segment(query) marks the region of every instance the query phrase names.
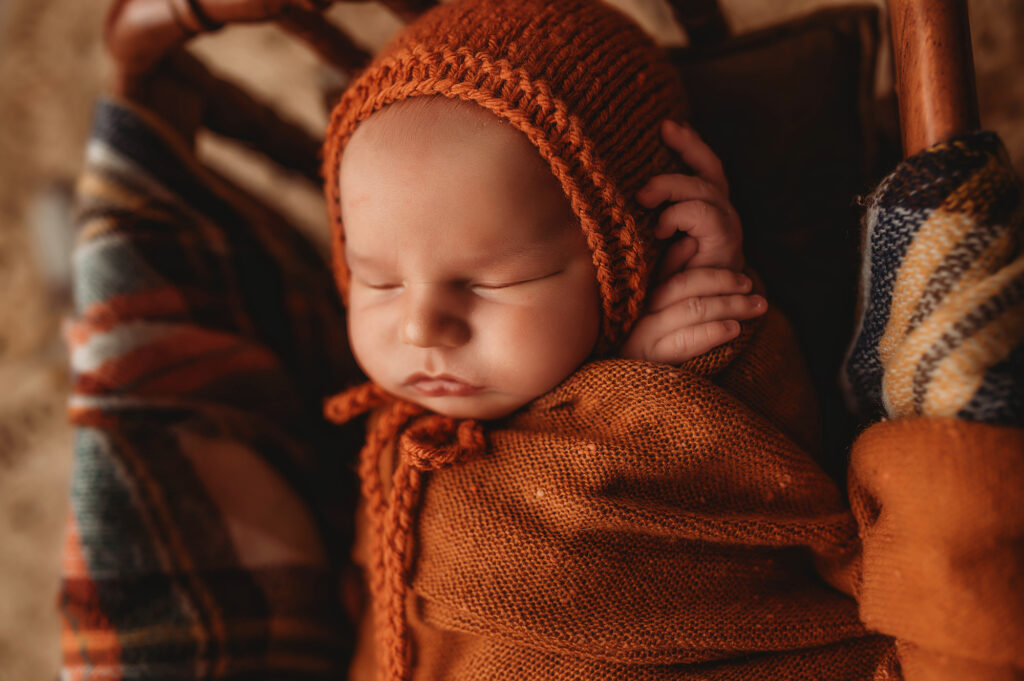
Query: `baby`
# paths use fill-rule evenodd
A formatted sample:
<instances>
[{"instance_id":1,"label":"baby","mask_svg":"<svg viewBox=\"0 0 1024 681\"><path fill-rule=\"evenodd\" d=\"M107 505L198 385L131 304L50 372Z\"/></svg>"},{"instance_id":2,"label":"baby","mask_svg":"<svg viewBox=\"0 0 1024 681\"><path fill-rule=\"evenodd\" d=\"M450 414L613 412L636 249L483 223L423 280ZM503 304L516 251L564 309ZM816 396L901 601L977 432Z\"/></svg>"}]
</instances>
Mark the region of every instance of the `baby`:
<instances>
[{"instance_id":1,"label":"baby","mask_svg":"<svg viewBox=\"0 0 1024 681\"><path fill-rule=\"evenodd\" d=\"M742 273L739 226L717 158L681 120L682 94L674 72L648 37L618 12L591 0L509 2L468 0L438 7L404 30L350 88L333 114L325 152L326 193L334 224L334 267L347 307L351 347L370 383L332 398L326 414L338 423L372 411L360 466L363 495L355 558L365 569L373 603L364 620L351 678L683 678L712 672L738 678L780 678L840 660L847 678L871 677L890 644L863 631L853 602L814 577L808 558L840 585L838 567L856 537L842 497L800 446L813 444L813 402L787 327ZM656 242L679 232L687 234L664 250ZM739 322L761 317L741 334Z\"/></svg>"},{"instance_id":2,"label":"baby","mask_svg":"<svg viewBox=\"0 0 1024 681\"><path fill-rule=\"evenodd\" d=\"M348 271L349 332L354 355L370 379L390 394L442 414L460 418L493 419L503 417L556 386L592 355L600 332L601 300L592 254L558 182L525 136L479 106L445 99L421 97L389 106L360 125L346 149L340 177L341 213L345 228L345 265ZM749 278L722 269L689 267L680 276L655 288L645 314L621 348L620 356L679 364L739 334L738 320L752 318L766 309L763 297L740 295L751 287ZM639 196L651 206L668 197L679 202L663 214L666 231L684 227L693 236L676 244L662 269L670 273L696 250L691 260L740 268L738 229L727 230L724 223L734 216L722 192L707 184L719 206L694 195L697 184L680 174L656 177ZM710 153L688 130L666 123L666 141L687 152L687 143Z\"/></svg>"}]
</instances>

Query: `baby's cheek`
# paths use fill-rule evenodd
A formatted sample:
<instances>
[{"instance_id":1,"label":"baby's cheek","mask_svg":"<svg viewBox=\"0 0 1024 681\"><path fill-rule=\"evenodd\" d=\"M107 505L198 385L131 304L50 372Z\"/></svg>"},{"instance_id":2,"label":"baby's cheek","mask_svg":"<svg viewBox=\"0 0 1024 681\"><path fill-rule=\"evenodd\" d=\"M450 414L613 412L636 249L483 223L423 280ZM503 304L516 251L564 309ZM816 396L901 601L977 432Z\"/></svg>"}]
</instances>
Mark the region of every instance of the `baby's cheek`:
<instances>
[{"instance_id":1,"label":"baby's cheek","mask_svg":"<svg viewBox=\"0 0 1024 681\"><path fill-rule=\"evenodd\" d=\"M385 358L391 354L386 338L387 317L379 312L362 307L356 302L351 301L347 313L348 337L353 354L361 369L372 379L379 382L383 379L382 372L386 365Z\"/></svg>"},{"instance_id":2,"label":"baby's cheek","mask_svg":"<svg viewBox=\"0 0 1024 681\"><path fill-rule=\"evenodd\" d=\"M582 310L556 295L534 304L507 308L492 316L481 329L489 362L520 395L532 399L548 391L562 381L584 362L596 341L598 312Z\"/></svg>"}]
</instances>

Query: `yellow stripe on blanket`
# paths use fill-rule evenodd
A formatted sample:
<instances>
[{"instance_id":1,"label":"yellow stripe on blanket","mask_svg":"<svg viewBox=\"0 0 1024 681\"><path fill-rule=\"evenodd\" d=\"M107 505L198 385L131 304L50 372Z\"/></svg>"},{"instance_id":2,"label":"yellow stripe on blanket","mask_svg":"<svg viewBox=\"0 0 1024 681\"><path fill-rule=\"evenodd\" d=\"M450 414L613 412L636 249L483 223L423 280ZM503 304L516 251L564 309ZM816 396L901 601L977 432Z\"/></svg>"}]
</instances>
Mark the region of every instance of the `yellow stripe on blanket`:
<instances>
[{"instance_id":1,"label":"yellow stripe on blanket","mask_svg":"<svg viewBox=\"0 0 1024 681\"><path fill-rule=\"evenodd\" d=\"M1024 326L1024 306L1020 305L995 320L981 332L971 337L944 361L936 367L924 397L922 412L939 417L955 417L975 394L985 378L985 372L1006 357L1020 343L1020 331ZM965 381L964 376L977 376L972 382Z\"/></svg>"},{"instance_id":2,"label":"yellow stripe on blanket","mask_svg":"<svg viewBox=\"0 0 1024 681\"><path fill-rule=\"evenodd\" d=\"M965 240L978 225L976 216L985 215L985 207L977 203L980 197L991 198L999 194L994 189L1003 190L1002 185L1014 180L994 156L944 201L923 224L910 245L899 269L893 291L891 311L885 333L879 344L879 356L883 365L888 366L893 362L895 353L900 351L922 297L928 289L934 273L946 260L950 253ZM998 182L1000 187L993 187L993 182ZM950 276L960 275L954 272Z\"/></svg>"},{"instance_id":3,"label":"yellow stripe on blanket","mask_svg":"<svg viewBox=\"0 0 1024 681\"><path fill-rule=\"evenodd\" d=\"M1024 260L1018 260L1000 271L950 294L926 321L910 334L886 367L883 383L883 399L893 418L921 414L954 416L974 395L984 378L986 370L1004 360L1020 341L1024 324Z\"/></svg>"}]
</instances>

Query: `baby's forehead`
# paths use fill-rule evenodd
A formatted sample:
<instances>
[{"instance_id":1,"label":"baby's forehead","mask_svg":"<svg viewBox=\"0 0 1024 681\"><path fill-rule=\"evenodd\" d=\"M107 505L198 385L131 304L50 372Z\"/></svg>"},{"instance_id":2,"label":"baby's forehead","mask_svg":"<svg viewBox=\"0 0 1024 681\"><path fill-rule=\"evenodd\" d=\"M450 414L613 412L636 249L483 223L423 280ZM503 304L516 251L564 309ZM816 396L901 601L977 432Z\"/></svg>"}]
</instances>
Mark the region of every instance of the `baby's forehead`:
<instances>
[{"instance_id":1,"label":"baby's forehead","mask_svg":"<svg viewBox=\"0 0 1024 681\"><path fill-rule=\"evenodd\" d=\"M365 241L368 245L394 236L395 230L404 223L420 229L437 222L477 224L476 232L462 231L469 238L480 236L486 244L508 231L505 248L514 248L516 233L528 236L531 225L542 231L554 223L561 225L574 223L573 212L558 180L526 136L498 117L472 103L436 98L418 97L388 106L361 123L346 147L341 161L340 188L343 221L348 240Z\"/></svg>"},{"instance_id":2,"label":"baby's forehead","mask_svg":"<svg viewBox=\"0 0 1024 681\"><path fill-rule=\"evenodd\" d=\"M439 96L418 96L392 103L375 112L356 127L353 139L361 137L378 146L388 146L420 139L442 138L447 142L475 141L489 132L498 132L509 126L489 111L471 102Z\"/></svg>"},{"instance_id":3,"label":"baby's forehead","mask_svg":"<svg viewBox=\"0 0 1024 681\"><path fill-rule=\"evenodd\" d=\"M448 164L477 164L482 170L492 167L507 168L511 176L548 185L554 185L554 178L548 165L524 134L489 111L471 102L437 96L422 96L396 102L381 109L359 124L347 146L341 160L343 173L347 165L366 163L368 155L393 163L408 164L418 159L442 156Z\"/></svg>"}]
</instances>

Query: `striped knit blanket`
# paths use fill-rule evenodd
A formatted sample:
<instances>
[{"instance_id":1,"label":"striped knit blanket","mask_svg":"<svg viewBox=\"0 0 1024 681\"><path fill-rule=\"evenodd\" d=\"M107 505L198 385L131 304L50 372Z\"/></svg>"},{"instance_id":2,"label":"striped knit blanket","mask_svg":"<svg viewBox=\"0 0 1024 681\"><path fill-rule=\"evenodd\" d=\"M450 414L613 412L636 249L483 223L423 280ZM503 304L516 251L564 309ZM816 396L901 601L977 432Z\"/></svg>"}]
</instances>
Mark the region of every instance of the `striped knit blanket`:
<instances>
[{"instance_id":1,"label":"striped knit blanket","mask_svg":"<svg viewBox=\"0 0 1024 681\"><path fill-rule=\"evenodd\" d=\"M336 566L342 562L348 522L344 514L356 494L335 431L319 419L322 396L344 384L346 348L342 313L328 270L319 256L283 219L196 163L190 151L152 115L112 101L99 102L78 193L80 241L74 256L77 316L69 330L73 376L70 414L77 431L61 596L63 679L336 679L343 676L352 637L340 610Z\"/></svg>"},{"instance_id":2,"label":"striped knit blanket","mask_svg":"<svg viewBox=\"0 0 1024 681\"><path fill-rule=\"evenodd\" d=\"M848 404L870 420L913 416L950 417L995 424L1024 426L1024 259L1021 255L1024 208L1021 185L997 136L984 131L939 144L905 161L881 184L868 201L860 319L845 365L844 381Z\"/></svg>"}]
</instances>

